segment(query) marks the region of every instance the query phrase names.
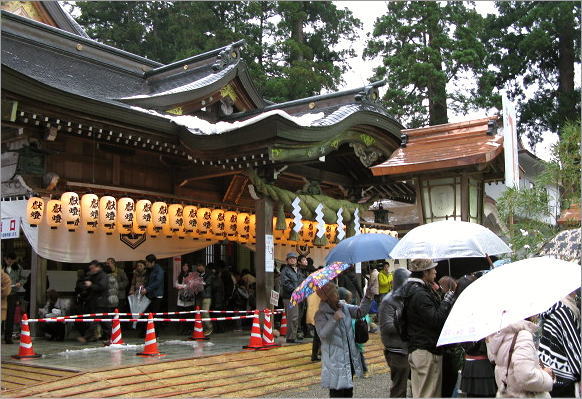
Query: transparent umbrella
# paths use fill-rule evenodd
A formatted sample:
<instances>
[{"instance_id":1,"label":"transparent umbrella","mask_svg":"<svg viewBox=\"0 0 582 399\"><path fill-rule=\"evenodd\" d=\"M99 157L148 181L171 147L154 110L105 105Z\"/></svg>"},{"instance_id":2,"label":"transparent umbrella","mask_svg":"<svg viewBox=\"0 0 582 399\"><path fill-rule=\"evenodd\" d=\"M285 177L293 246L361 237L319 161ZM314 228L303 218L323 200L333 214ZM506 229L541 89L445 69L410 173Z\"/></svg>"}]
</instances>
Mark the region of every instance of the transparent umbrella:
<instances>
[{"instance_id":1,"label":"transparent umbrella","mask_svg":"<svg viewBox=\"0 0 582 399\"><path fill-rule=\"evenodd\" d=\"M494 269L478 279L464 290L456 301L442 329L437 345L471 341L477 341L516 322L545 311L568 294L580 287L581 266L573 262L568 262L549 257L537 257L510 263Z\"/></svg>"},{"instance_id":2,"label":"transparent umbrella","mask_svg":"<svg viewBox=\"0 0 582 399\"><path fill-rule=\"evenodd\" d=\"M510 248L495 233L483 226L475 223L450 220L452 221L440 221L422 225L411 230L397 243L390 253L390 257L394 259L404 259L427 258L433 259L440 258L483 257L511 252Z\"/></svg>"}]
</instances>

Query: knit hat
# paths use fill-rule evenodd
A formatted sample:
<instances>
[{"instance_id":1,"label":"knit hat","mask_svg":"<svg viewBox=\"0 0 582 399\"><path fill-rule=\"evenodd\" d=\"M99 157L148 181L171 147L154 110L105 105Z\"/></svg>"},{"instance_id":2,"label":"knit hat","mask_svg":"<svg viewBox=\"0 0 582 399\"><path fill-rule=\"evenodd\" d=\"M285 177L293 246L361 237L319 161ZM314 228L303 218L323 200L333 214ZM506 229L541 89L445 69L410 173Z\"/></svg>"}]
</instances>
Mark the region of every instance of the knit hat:
<instances>
[{"instance_id":1,"label":"knit hat","mask_svg":"<svg viewBox=\"0 0 582 399\"><path fill-rule=\"evenodd\" d=\"M431 269L437 266L438 264L434 262L430 259L415 259L410 262L408 268L411 272L415 272L427 270Z\"/></svg>"},{"instance_id":2,"label":"knit hat","mask_svg":"<svg viewBox=\"0 0 582 399\"><path fill-rule=\"evenodd\" d=\"M298 257L298 254L294 252L291 252L287 254L286 259L293 258L293 257L296 258Z\"/></svg>"}]
</instances>

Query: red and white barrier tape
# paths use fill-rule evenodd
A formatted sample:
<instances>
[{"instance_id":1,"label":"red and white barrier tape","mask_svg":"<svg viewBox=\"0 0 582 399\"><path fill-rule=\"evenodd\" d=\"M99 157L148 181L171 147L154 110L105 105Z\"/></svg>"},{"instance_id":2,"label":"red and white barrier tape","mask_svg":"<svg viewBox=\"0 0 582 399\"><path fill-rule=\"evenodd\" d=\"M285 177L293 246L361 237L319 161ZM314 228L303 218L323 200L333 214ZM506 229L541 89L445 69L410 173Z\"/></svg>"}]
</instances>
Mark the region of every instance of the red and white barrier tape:
<instances>
[{"instance_id":1,"label":"red and white barrier tape","mask_svg":"<svg viewBox=\"0 0 582 399\"><path fill-rule=\"evenodd\" d=\"M202 313L212 313L239 314L243 314L254 313L254 310L239 310L231 311L209 310L202 310L183 311L175 312L163 312L153 313L154 316L161 315L165 316L168 315L189 314ZM73 315L57 317L60 319L71 319L85 317L114 316L116 315L123 316L148 316L150 312L140 313L131 313L121 312L117 313L112 312L108 313L95 313L79 315ZM276 309L270 312L273 313L282 313L285 309ZM264 310L260 310L260 312L264 312Z\"/></svg>"},{"instance_id":2,"label":"red and white barrier tape","mask_svg":"<svg viewBox=\"0 0 582 399\"><path fill-rule=\"evenodd\" d=\"M146 322L150 320L162 322L194 322L196 319L187 319L181 318L177 319L171 318L154 318L150 319L146 318L134 319L126 319L100 318L86 319L72 318L59 317L55 318L49 318L29 319L28 322L38 322L42 323L63 322L75 323L88 322L111 322L116 319L120 322ZM254 314L250 315L212 318L202 318L199 320L203 322L208 321L218 321L242 319L253 318Z\"/></svg>"}]
</instances>

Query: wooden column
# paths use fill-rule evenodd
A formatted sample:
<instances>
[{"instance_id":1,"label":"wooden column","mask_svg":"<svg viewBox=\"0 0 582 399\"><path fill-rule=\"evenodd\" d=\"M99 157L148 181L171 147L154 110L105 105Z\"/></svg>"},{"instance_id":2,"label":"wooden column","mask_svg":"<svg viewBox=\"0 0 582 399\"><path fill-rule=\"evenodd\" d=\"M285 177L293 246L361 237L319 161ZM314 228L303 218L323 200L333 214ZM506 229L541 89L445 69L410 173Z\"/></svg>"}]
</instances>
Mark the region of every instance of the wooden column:
<instances>
[{"instance_id":1,"label":"wooden column","mask_svg":"<svg viewBox=\"0 0 582 399\"><path fill-rule=\"evenodd\" d=\"M469 221L469 195L468 193L469 189L468 178L465 174L461 178L460 190L461 190L460 198L461 202L461 221Z\"/></svg>"},{"instance_id":2,"label":"wooden column","mask_svg":"<svg viewBox=\"0 0 582 399\"><path fill-rule=\"evenodd\" d=\"M272 223L273 219L273 203L271 199L267 198L262 198L255 201L256 221L256 238L255 268L256 278L256 301L257 309L264 309L270 306L270 299L271 291L274 286L274 272L265 272L266 246L265 234L272 235L273 229Z\"/></svg>"},{"instance_id":3,"label":"wooden column","mask_svg":"<svg viewBox=\"0 0 582 399\"><path fill-rule=\"evenodd\" d=\"M42 258L32 250L31 253L31 273L30 302L29 306L30 312L29 318L36 318L38 314L38 308L44 305L42 300L46 300L46 289L47 291L46 282L47 275L46 266L46 260ZM31 331L31 335L36 336L38 329L38 323L30 323L29 326Z\"/></svg>"}]
</instances>

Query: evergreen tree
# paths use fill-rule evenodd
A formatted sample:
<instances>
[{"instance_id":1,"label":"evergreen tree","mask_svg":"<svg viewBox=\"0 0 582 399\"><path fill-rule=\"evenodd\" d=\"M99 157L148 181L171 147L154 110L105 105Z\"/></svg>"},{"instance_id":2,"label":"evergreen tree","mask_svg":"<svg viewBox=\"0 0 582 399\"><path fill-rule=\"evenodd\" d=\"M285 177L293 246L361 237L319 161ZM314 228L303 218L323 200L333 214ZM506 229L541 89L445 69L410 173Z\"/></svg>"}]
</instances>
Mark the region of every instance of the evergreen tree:
<instances>
[{"instance_id":1,"label":"evergreen tree","mask_svg":"<svg viewBox=\"0 0 582 399\"><path fill-rule=\"evenodd\" d=\"M448 107L458 112L466 112L475 106L464 82L460 78L483 68L482 60L485 56L485 49L477 37L482 27L482 18L464 2L420 2L388 2L386 14L376 20L372 36L363 55L368 58L374 58L379 55L383 57L383 64L375 69L375 79L386 78L388 89L383 99L390 112L411 127L448 123Z\"/></svg>"},{"instance_id":2,"label":"evergreen tree","mask_svg":"<svg viewBox=\"0 0 582 399\"><path fill-rule=\"evenodd\" d=\"M498 91L506 88L510 99L517 103L521 133L526 133L532 146L542 140L541 134L545 131L560 132L567 121L576 121L580 114L580 88L575 86L574 79L575 64L580 64L581 8L580 2L499 2L495 4L500 15L487 15L482 41L487 44L487 62L490 66L488 71L482 74L479 84L480 106L495 106L501 109L501 99ZM536 91L532 98L526 94L527 89Z\"/></svg>"},{"instance_id":3,"label":"evergreen tree","mask_svg":"<svg viewBox=\"0 0 582 399\"><path fill-rule=\"evenodd\" d=\"M356 55L352 47L340 49L340 41L349 42L356 39L355 30L362 26L348 9L338 9L334 3L324 2L286 2L188 1L168 2L158 1L154 2L77 2L73 5L78 8L81 14L78 20L90 36L102 42L157 61L168 63L244 39L246 44L243 54L255 83L267 99L279 102L317 94L324 90L335 90L342 81L342 74L349 68L348 59Z\"/></svg>"}]
</instances>

